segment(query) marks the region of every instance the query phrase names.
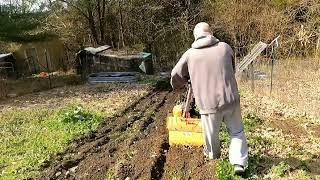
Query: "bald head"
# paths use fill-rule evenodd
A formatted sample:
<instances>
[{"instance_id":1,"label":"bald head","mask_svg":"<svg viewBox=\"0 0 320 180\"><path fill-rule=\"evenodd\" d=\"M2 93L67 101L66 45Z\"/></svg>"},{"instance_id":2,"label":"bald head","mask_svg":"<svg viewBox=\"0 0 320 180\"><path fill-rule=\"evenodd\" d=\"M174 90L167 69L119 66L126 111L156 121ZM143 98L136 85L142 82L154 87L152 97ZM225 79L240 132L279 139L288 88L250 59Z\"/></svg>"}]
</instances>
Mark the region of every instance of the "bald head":
<instances>
[{"instance_id":1,"label":"bald head","mask_svg":"<svg viewBox=\"0 0 320 180\"><path fill-rule=\"evenodd\" d=\"M204 22L202 22L198 23L195 27L193 32L195 39L197 39L203 35L206 35L211 34L212 36L212 32L211 32L209 24L208 24Z\"/></svg>"}]
</instances>

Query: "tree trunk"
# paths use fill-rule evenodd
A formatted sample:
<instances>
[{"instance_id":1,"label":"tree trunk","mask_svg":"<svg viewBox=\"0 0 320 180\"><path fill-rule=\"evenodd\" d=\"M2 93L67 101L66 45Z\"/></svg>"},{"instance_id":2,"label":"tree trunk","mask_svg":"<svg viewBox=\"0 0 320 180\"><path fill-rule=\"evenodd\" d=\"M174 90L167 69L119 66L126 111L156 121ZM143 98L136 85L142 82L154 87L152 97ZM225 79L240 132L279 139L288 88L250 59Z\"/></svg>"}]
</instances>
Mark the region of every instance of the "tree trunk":
<instances>
[{"instance_id":1,"label":"tree trunk","mask_svg":"<svg viewBox=\"0 0 320 180\"><path fill-rule=\"evenodd\" d=\"M121 1L119 1L119 13L120 19L119 24L120 28L119 35L119 48L120 46L120 42L123 49L125 46L124 39L123 24L123 19L122 8Z\"/></svg>"},{"instance_id":2,"label":"tree trunk","mask_svg":"<svg viewBox=\"0 0 320 180\"><path fill-rule=\"evenodd\" d=\"M101 28L102 30L101 31L102 37L101 38L104 43L105 41L106 25L106 11L105 13L106 9L106 0L103 0L102 9L102 13Z\"/></svg>"},{"instance_id":3,"label":"tree trunk","mask_svg":"<svg viewBox=\"0 0 320 180\"><path fill-rule=\"evenodd\" d=\"M105 43L105 5L106 7L105 3L105 0L102 1L102 5L101 2L101 0L97 0L98 12L99 27L100 35L100 41L101 43Z\"/></svg>"},{"instance_id":4,"label":"tree trunk","mask_svg":"<svg viewBox=\"0 0 320 180\"><path fill-rule=\"evenodd\" d=\"M91 31L92 35L94 39L97 44L100 44L100 42L98 38L98 36L95 25L93 14L92 9L91 11L90 7L87 7L88 15L88 19L89 27Z\"/></svg>"}]
</instances>

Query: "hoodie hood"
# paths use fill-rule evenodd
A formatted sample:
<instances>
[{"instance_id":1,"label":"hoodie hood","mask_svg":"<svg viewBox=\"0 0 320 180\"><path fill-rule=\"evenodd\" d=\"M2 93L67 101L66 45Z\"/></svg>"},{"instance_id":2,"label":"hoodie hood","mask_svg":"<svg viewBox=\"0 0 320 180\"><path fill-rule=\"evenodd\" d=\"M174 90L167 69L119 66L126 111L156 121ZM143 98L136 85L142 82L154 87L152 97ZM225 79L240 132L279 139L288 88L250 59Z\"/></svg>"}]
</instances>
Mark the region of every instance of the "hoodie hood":
<instances>
[{"instance_id":1,"label":"hoodie hood","mask_svg":"<svg viewBox=\"0 0 320 180\"><path fill-rule=\"evenodd\" d=\"M220 40L215 37L209 34L204 34L204 35L197 38L192 45L192 48L199 49L215 45L215 43L216 45L219 41Z\"/></svg>"}]
</instances>

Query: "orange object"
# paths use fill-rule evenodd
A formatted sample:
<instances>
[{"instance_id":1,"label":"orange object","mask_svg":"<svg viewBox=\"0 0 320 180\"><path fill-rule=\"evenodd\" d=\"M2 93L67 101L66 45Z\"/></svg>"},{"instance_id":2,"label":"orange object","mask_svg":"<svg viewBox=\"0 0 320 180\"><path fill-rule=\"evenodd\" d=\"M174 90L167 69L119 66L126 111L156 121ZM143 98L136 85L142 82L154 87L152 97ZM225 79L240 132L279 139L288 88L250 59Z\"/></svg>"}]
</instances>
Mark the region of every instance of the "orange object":
<instances>
[{"instance_id":1,"label":"orange object","mask_svg":"<svg viewBox=\"0 0 320 180\"><path fill-rule=\"evenodd\" d=\"M181 105L176 105L175 107L174 105L173 112L173 116L176 117L182 117L182 110L183 112L182 107Z\"/></svg>"},{"instance_id":2,"label":"orange object","mask_svg":"<svg viewBox=\"0 0 320 180\"><path fill-rule=\"evenodd\" d=\"M49 73L48 75L48 72L40 72L39 76L43 78L46 77L48 77Z\"/></svg>"}]
</instances>

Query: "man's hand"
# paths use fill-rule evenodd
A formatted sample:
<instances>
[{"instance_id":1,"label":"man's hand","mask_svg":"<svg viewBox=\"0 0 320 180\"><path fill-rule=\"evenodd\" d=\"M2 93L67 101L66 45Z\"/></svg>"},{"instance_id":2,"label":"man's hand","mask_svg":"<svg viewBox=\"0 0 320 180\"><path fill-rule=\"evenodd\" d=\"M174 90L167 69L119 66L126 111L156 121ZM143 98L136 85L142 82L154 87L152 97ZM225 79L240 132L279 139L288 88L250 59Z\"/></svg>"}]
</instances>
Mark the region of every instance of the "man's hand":
<instances>
[{"instance_id":1,"label":"man's hand","mask_svg":"<svg viewBox=\"0 0 320 180\"><path fill-rule=\"evenodd\" d=\"M183 87L187 82L189 78L188 66L187 62L188 58L188 49L183 55L173 69L171 73L171 78L170 82L173 88L174 89L178 89Z\"/></svg>"}]
</instances>

